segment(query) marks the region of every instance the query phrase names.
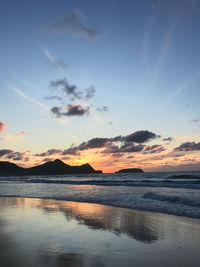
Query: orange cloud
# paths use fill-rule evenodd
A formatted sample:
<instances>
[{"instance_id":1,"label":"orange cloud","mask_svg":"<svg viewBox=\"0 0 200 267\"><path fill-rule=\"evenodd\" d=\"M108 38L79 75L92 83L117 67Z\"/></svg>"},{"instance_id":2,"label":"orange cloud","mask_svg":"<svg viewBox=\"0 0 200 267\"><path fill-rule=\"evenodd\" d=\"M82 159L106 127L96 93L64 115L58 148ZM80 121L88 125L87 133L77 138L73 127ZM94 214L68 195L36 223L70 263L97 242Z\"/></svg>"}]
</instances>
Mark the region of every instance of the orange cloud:
<instances>
[{"instance_id":1,"label":"orange cloud","mask_svg":"<svg viewBox=\"0 0 200 267\"><path fill-rule=\"evenodd\" d=\"M6 131L5 130L7 126L4 122L0 122L0 132Z\"/></svg>"}]
</instances>

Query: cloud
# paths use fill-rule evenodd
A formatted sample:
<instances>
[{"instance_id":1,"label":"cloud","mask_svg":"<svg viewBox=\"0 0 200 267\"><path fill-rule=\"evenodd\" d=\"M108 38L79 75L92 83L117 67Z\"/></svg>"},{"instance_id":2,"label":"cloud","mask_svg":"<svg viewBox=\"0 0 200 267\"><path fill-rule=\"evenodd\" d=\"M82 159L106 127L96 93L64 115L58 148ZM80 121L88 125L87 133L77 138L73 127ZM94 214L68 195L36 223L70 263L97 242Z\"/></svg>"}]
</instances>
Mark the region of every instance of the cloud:
<instances>
[{"instance_id":1,"label":"cloud","mask_svg":"<svg viewBox=\"0 0 200 267\"><path fill-rule=\"evenodd\" d=\"M136 145L131 142L126 142L120 146L115 145L111 145L105 149L105 150L101 152L104 153L128 153L139 152L143 150L144 146L145 145Z\"/></svg>"},{"instance_id":2,"label":"cloud","mask_svg":"<svg viewBox=\"0 0 200 267\"><path fill-rule=\"evenodd\" d=\"M73 147L63 150L62 155L75 155L79 156L80 154L76 147Z\"/></svg>"},{"instance_id":3,"label":"cloud","mask_svg":"<svg viewBox=\"0 0 200 267\"><path fill-rule=\"evenodd\" d=\"M71 85L67 82L66 78L62 78L64 79L59 79L54 81L50 81L50 87L51 87L57 91L58 93L62 93L63 95L68 96L70 100L76 100L81 98L82 92L80 91L78 91L78 89L76 85Z\"/></svg>"},{"instance_id":4,"label":"cloud","mask_svg":"<svg viewBox=\"0 0 200 267\"><path fill-rule=\"evenodd\" d=\"M47 49L43 49L44 53L47 58L50 65L57 69L61 70L63 73L64 69L65 69L70 65L65 62L66 61L56 59L53 57Z\"/></svg>"},{"instance_id":5,"label":"cloud","mask_svg":"<svg viewBox=\"0 0 200 267\"><path fill-rule=\"evenodd\" d=\"M81 11L77 10L73 10L72 12L68 14L64 17L59 20L53 22L43 27L44 31L48 32L46 33L65 32L70 33L77 36L82 36L86 37L90 39L94 39L100 36L101 32L99 30L85 26L83 23L85 16Z\"/></svg>"},{"instance_id":6,"label":"cloud","mask_svg":"<svg viewBox=\"0 0 200 267\"><path fill-rule=\"evenodd\" d=\"M199 119L192 119L191 122L193 122L198 123L199 121Z\"/></svg>"},{"instance_id":7,"label":"cloud","mask_svg":"<svg viewBox=\"0 0 200 267\"><path fill-rule=\"evenodd\" d=\"M112 142L112 138L100 138L96 137L96 138L91 139L86 142L81 143L77 148L77 149L82 150L84 150L96 148L101 148L106 146Z\"/></svg>"},{"instance_id":8,"label":"cloud","mask_svg":"<svg viewBox=\"0 0 200 267\"><path fill-rule=\"evenodd\" d=\"M5 131L7 125L3 122L0 122L0 133L4 131Z\"/></svg>"},{"instance_id":9,"label":"cloud","mask_svg":"<svg viewBox=\"0 0 200 267\"><path fill-rule=\"evenodd\" d=\"M147 146L144 150L143 154L148 154L159 153L165 151L165 148L161 145L153 145L151 146Z\"/></svg>"},{"instance_id":10,"label":"cloud","mask_svg":"<svg viewBox=\"0 0 200 267\"><path fill-rule=\"evenodd\" d=\"M62 112L62 107L58 107L56 106L51 109L52 114L57 118L59 118L67 116L69 117L70 116L83 116L85 114L89 114L89 108L88 106L84 108L85 107L83 107L79 104L75 104L73 105L69 105L65 107L67 111L66 112Z\"/></svg>"},{"instance_id":11,"label":"cloud","mask_svg":"<svg viewBox=\"0 0 200 267\"><path fill-rule=\"evenodd\" d=\"M72 155L79 156L82 151L93 149L98 149L97 153L106 154L112 154L113 157L121 157L125 153L130 153L139 152L143 151L146 145L142 144L141 141L148 142L152 138L160 137L154 133L147 131L141 131L135 132L130 135L124 136L119 135L115 137L108 138L98 137L93 138L76 146L74 144L70 147L64 150L55 149L51 149L45 152L38 154L33 155L35 156L46 157L57 154L64 156L65 155ZM154 153L164 151L163 146L159 145L155 145L148 148L147 150L155 151L151 153ZM63 113L58 108L53 111L59 116ZM142 138L138 139L138 133L141 133L141 137ZM136 140L139 144L135 144L132 140ZM126 140L130 140L130 136L132 137L130 142ZM145 132L145 137L143 136L143 132Z\"/></svg>"},{"instance_id":12,"label":"cloud","mask_svg":"<svg viewBox=\"0 0 200 267\"><path fill-rule=\"evenodd\" d=\"M12 153L7 155L6 157L9 159L11 159L15 161L20 161L24 159L25 153L26 152L14 152Z\"/></svg>"},{"instance_id":13,"label":"cloud","mask_svg":"<svg viewBox=\"0 0 200 267\"><path fill-rule=\"evenodd\" d=\"M20 90L14 87L11 87L12 89L13 90L21 97L41 107L46 110L49 110L49 107L41 103L35 99L30 97L26 95Z\"/></svg>"},{"instance_id":14,"label":"cloud","mask_svg":"<svg viewBox=\"0 0 200 267\"><path fill-rule=\"evenodd\" d=\"M151 172L152 170L157 171L162 171L160 172L166 171L164 172L173 171L200 171L200 162L198 162L194 164L183 164L174 166L169 164L167 166L167 164L159 166L158 166L151 168Z\"/></svg>"},{"instance_id":15,"label":"cloud","mask_svg":"<svg viewBox=\"0 0 200 267\"><path fill-rule=\"evenodd\" d=\"M28 81L24 79L17 75L15 75L18 80L23 83L27 85L29 86L27 87L30 87L35 90L41 92L42 91L39 87Z\"/></svg>"},{"instance_id":16,"label":"cloud","mask_svg":"<svg viewBox=\"0 0 200 267\"><path fill-rule=\"evenodd\" d=\"M76 148L71 147L69 148L64 150L58 149L52 149L48 150L45 152L37 154L34 154L34 156L41 157L47 157L57 155L63 155L61 156L70 155L80 155L80 154L77 150ZM53 160L50 158L48 158L48 160Z\"/></svg>"},{"instance_id":17,"label":"cloud","mask_svg":"<svg viewBox=\"0 0 200 267\"><path fill-rule=\"evenodd\" d=\"M108 107L106 106L101 107L103 108L97 108L97 111L102 112L107 112L108 111Z\"/></svg>"},{"instance_id":18,"label":"cloud","mask_svg":"<svg viewBox=\"0 0 200 267\"><path fill-rule=\"evenodd\" d=\"M13 153L13 150L7 149L1 149L0 152L0 157L2 157L11 153Z\"/></svg>"},{"instance_id":19,"label":"cloud","mask_svg":"<svg viewBox=\"0 0 200 267\"><path fill-rule=\"evenodd\" d=\"M57 154L61 154L63 151L59 149L51 149L47 151L39 154L35 154L34 156L45 157Z\"/></svg>"},{"instance_id":20,"label":"cloud","mask_svg":"<svg viewBox=\"0 0 200 267\"><path fill-rule=\"evenodd\" d=\"M18 134L13 134L7 133L1 138L0 139L0 140L4 140L9 141L7 140L12 141L17 141L23 137L24 136L29 134L29 132L22 131L20 132L16 133Z\"/></svg>"},{"instance_id":21,"label":"cloud","mask_svg":"<svg viewBox=\"0 0 200 267\"><path fill-rule=\"evenodd\" d=\"M66 78L62 78L54 81L50 81L50 87L56 90L56 92L68 97L69 99L73 101L83 99L89 99L93 97L96 90L94 87L94 86L87 88L83 91L79 90L77 86L75 85L70 85Z\"/></svg>"},{"instance_id":22,"label":"cloud","mask_svg":"<svg viewBox=\"0 0 200 267\"><path fill-rule=\"evenodd\" d=\"M95 86L92 86L86 89L85 90L85 98L88 99L92 98L94 95L96 91L97 90L93 87Z\"/></svg>"},{"instance_id":23,"label":"cloud","mask_svg":"<svg viewBox=\"0 0 200 267\"><path fill-rule=\"evenodd\" d=\"M105 148L106 146L106 150L104 150L104 153L110 153L131 152L138 152L143 150L144 146L145 145L135 145L134 142L137 143L142 143L150 141L151 139L159 137L159 136L151 132L141 130L143 131L138 131L126 136L122 136L120 135L113 138L101 138L97 137L91 139L86 142L81 143L80 145L75 148L78 150L85 150L97 148ZM116 143L121 143L122 145L120 146L116 145Z\"/></svg>"},{"instance_id":24,"label":"cloud","mask_svg":"<svg viewBox=\"0 0 200 267\"><path fill-rule=\"evenodd\" d=\"M184 90L192 86L191 85L191 84L200 78L200 73L198 73L195 75L190 79L181 85L171 94L169 98L171 99L175 97L176 95L180 93Z\"/></svg>"},{"instance_id":25,"label":"cloud","mask_svg":"<svg viewBox=\"0 0 200 267\"><path fill-rule=\"evenodd\" d=\"M62 101L63 100L62 97L53 95L52 96L48 96L44 97L44 100L53 100Z\"/></svg>"},{"instance_id":26,"label":"cloud","mask_svg":"<svg viewBox=\"0 0 200 267\"><path fill-rule=\"evenodd\" d=\"M170 137L162 139L164 141L170 142L173 141L173 137Z\"/></svg>"},{"instance_id":27,"label":"cloud","mask_svg":"<svg viewBox=\"0 0 200 267\"><path fill-rule=\"evenodd\" d=\"M52 158L45 158L41 161L44 162L49 162L53 160Z\"/></svg>"},{"instance_id":28,"label":"cloud","mask_svg":"<svg viewBox=\"0 0 200 267\"><path fill-rule=\"evenodd\" d=\"M200 141L199 143L193 142L186 142L182 144L178 147L174 149L176 150L174 151L191 151L200 150Z\"/></svg>"},{"instance_id":29,"label":"cloud","mask_svg":"<svg viewBox=\"0 0 200 267\"><path fill-rule=\"evenodd\" d=\"M145 130L140 130L142 131L138 131L126 136L124 139L125 139L125 141L129 142L142 143L147 142L153 139L161 137L160 136L155 134L155 133Z\"/></svg>"},{"instance_id":30,"label":"cloud","mask_svg":"<svg viewBox=\"0 0 200 267\"><path fill-rule=\"evenodd\" d=\"M4 149L0 150L0 157L5 157L3 158L10 159L16 161L27 161L30 159L26 156L26 152L16 152L12 150L8 149Z\"/></svg>"},{"instance_id":31,"label":"cloud","mask_svg":"<svg viewBox=\"0 0 200 267\"><path fill-rule=\"evenodd\" d=\"M118 158L123 156L123 153L119 153L119 155L117 152L116 154L112 154L113 159L114 158Z\"/></svg>"},{"instance_id":32,"label":"cloud","mask_svg":"<svg viewBox=\"0 0 200 267\"><path fill-rule=\"evenodd\" d=\"M22 131L18 133L17 132L17 136L27 135L28 133L29 132Z\"/></svg>"}]
</instances>

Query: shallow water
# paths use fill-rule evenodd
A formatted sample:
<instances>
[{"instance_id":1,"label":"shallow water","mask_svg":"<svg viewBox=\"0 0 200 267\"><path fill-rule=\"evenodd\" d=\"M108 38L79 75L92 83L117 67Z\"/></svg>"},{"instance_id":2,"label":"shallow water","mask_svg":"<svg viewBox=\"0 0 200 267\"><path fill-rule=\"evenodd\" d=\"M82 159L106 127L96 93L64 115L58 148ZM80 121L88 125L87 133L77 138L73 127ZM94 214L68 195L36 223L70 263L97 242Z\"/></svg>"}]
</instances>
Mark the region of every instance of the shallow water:
<instances>
[{"instance_id":1,"label":"shallow water","mask_svg":"<svg viewBox=\"0 0 200 267\"><path fill-rule=\"evenodd\" d=\"M0 196L12 196L38 198L43 198L81 202L96 203L120 207L164 213L191 217L200 219L200 172L181 172L171 173L146 173L124 174L100 174L78 175L48 176L0 177Z\"/></svg>"},{"instance_id":2,"label":"shallow water","mask_svg":"<svg viewBox=\"0 0 200 267\"><path fill-rule=\"evenodd\" d=\"M137 266L199 266L200 240L200 225L199 220L182 217L172 216L148 212L137 211L94 204L70 202L42 199L14 198L6 198L0 198L0 259L1 267L8 266L12 267L43 266L57 267L60 266Z\"/></svg>"}]
</instances>

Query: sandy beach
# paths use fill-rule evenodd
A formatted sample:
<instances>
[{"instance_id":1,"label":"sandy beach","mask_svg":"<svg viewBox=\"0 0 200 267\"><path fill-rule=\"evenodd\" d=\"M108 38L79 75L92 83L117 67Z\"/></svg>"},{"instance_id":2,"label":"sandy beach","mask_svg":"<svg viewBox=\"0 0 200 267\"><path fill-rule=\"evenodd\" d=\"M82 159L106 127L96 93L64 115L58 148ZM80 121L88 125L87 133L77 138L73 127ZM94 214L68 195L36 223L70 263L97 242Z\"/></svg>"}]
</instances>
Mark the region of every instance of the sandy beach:
<instances>
[{"instance_id":1,"label":"sandy beach","mask_svg":"<svg viewBox=\"0 0 200 267\"><path fill-rule=\"evenodd\" d=\"M42 199L20 198L14 198L0 197L0 257L1 267L50 266L166 266L199 266L199 260L200 224L199 220L162 214L117 208L96 204L80 203Z\"/></svg>"}]
</instances>

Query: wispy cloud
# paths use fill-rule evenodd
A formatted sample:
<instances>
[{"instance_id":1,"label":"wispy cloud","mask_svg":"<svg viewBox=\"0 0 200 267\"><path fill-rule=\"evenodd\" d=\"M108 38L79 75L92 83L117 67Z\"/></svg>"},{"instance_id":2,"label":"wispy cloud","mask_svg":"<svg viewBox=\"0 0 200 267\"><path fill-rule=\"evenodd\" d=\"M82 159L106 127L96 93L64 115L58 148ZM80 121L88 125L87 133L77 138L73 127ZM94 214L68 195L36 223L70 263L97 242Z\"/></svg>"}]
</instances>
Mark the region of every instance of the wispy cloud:
<instances>
[{"instance_id":1,"label":"wispy cloud","mask_svg":"<svg viewBox=\"0 0 200 267\"><path fill-rule=\"evenodd\" d=\"M193 122L198 123L199 121L199 119L192 119L191 122Z\"/></svg>"},{"instance_id":2,"label":"wispy cloud","mask_svg":"<svg viewBox=\"0 0 200 267\"><path fill-rule=\"evenodd\" d=\"M169 99L173 99L176 95L180 93L184 90L188 88L192 83L200 78L200 73L197 73L197 74L193 76L193 77L182 84L177 88L175 89L173 93L169 96Z\"/></svg>"},{"instance_id":3,"label":"wispy cloud","mask_svg":"<svg viewBox=\"0 0 200 267\"><path fill-rule=\"evenodd\" d=\"M22 131L16 134L6 133L0 140L9 141L13 141L15 142L19 140L25 136L29 134L29 132Z\"/></svg>"},{"instance_id":4,"label":"wispy cloud","mask_svg":"<svg viewBox=\"0 0 200 267\"><path fill-rule=\"evenodd\" d=\"M30 82L17 75L14 76L21 82L27 85L33 89L39 91L41 91L41 89L37 86Z\"/></svg>"},{"instance_id":5,"label":"wispy cloud","mask_svg":"<svg viewBox=\"0 0 200 267\"><path fill-rule=\"evenodd\" d=\"M86 37L90 39L94 39L100 36L102 32L94 28L88 27L84 25L85 16L84 13L79 10L73 10L73 11L62 18L50 23L47 25L43 27L43 31L48 32L46 33L65 32L70 33L73 35Z\"/></svg>"},{"instance_id":6,"label":"wispy cloud","mask_svg":"<svg viewBox=\"0 0 200 267\"><path fill-rule=\"evenodd\" d=\"M60 59L60 60L54 58L52 54L45 48L44 47L43 51L50 65L57 69L63 74L65 73L65 71L64 73L65 69L70 65L68 64L63 60Z\"/></svg>"},{"instance_id":7,"label":"wispy cloud","mask_svg":"<svg viewBox=\"0 0 200 267\"><path fill-rule=\"evenodd\" d=\"M179 22L183 16L185 12L185 10L186 12L190 3L188 2L190 1L182 1L179 7L177 4L176 10L177 9L176 13L175 13L173 18L169 18L170 22L167 31L164 36L165 36L161 47L161 51L157 61L156 64L156 66L154 72L155 78L158 79L160 72L166 59L169 52L171 43L176 29Z\"/></svg>"},{"instance_id":8,"label":"wispy cloud","mask_svg":"<svg viewBox=\"0 0 200 267\"><path fill-rule=\"evenodd\" d=\"M30 102L31 102L43 108L44 109L49 111L50 109L49 107L35 99L30 97L25 94L20 90L15 87L11 87L12 90L21 97L29 101Z\"/></svg>"}]
</instances>

